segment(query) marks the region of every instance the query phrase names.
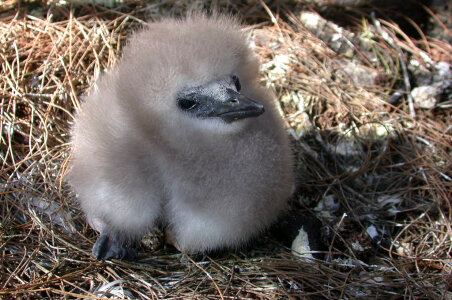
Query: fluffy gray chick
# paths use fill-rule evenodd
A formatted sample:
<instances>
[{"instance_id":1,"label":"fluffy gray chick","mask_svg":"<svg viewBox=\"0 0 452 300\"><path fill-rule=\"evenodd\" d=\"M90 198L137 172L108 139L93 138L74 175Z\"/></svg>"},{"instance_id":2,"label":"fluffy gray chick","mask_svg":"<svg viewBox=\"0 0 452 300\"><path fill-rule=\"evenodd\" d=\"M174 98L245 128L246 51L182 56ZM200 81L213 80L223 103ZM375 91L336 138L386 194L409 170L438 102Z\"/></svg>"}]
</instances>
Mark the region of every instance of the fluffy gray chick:
<instances>
[{"instance_id":1,"label":"fluffy gray chick","mask_svg":"<svg viewBox=\"0 0 452 300\"><path fill-rule=\"evenodd\" d=\"M270 225L284 208L293 187L293 161L287 136L272 93L258 84L258 61L249 48L247 38L236 21L224 16L209 17L198 15L179 20L170 19L150 24L148 28L134 35L126 47L121 61L114 69L99 80L97 88L87 98L76 118L72 133L73 142L72 163L69 179L91 226L101 234L93 248L93 255L99 259L116 258L133 259L137 255L130 245L155 226L162 225L170 231L179 249L187 253L204 252L221 248L235 248Z\"/></svg>"}]
</instances>

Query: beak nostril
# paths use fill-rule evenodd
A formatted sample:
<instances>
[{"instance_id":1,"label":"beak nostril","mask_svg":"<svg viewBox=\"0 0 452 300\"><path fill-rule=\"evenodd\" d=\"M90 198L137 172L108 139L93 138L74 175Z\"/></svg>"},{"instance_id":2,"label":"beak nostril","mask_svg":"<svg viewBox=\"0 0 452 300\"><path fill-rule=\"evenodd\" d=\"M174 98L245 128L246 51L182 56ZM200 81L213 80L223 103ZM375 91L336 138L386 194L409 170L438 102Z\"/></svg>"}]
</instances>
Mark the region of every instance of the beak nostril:
<instances>
[{"instance_id":1,"label":"beak nostril","mask_svg":"<svg viewBox=\"0 0 452 300\"><path fill-rule=\"evenodd\" d=\"M237 98L231 98L230 101L232 103L238 103L239 102Z\"/></svg>"}]
</instances>

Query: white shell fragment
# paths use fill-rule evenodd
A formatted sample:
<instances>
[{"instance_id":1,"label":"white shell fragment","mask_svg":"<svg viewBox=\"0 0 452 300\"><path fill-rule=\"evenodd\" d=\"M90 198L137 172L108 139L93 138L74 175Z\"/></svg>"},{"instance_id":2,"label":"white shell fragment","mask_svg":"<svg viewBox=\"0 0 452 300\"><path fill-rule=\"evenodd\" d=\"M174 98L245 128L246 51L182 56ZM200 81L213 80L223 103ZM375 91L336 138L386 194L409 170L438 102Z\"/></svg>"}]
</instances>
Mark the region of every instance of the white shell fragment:
<instances>
[{"instance_id":1,"label":"white shell fragment","mask_svg":"<svg viewBox=\"0 0 452 300\"><path fill-rule=\"evenodd\" d=\"M314 258L312 254L308 237L308 233L302 227L299 229L299 233L293 241L291 246L292 252L295 256L297 256L301 258L312 259Z\"/></svg>"}]
</instances>

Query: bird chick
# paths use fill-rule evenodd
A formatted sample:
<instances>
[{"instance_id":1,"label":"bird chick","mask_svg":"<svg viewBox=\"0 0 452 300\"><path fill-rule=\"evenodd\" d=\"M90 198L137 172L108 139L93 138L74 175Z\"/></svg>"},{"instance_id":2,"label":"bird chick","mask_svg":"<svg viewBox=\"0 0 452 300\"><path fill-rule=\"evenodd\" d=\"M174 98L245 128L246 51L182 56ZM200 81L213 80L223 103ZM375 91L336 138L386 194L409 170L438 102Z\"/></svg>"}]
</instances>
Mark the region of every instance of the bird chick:
<instances>
[{"instance_id":1,"label":"bird chick","mask_svg":"<svg viewBox=\"0 0 452 300\"><path fill-rule=\"evenodd\" d=\"M193 15L181 20L169 19L150 24L147 28L133 35L125 49L120 63L108 73L102 76L78 113L72 132L72 162L68 181L73 186L90 225L101 234L93 248L93 255L99 259L115 258L132 259L137 255L130 245L155 226L162 225L169 231L181 251L190 253L237 247L270 225L285 207L294 185L292 157L287 136L272 93L259 85L259 65L248 44L247 36L233 18L224 16Z\"/></svg>"}]
</instances>

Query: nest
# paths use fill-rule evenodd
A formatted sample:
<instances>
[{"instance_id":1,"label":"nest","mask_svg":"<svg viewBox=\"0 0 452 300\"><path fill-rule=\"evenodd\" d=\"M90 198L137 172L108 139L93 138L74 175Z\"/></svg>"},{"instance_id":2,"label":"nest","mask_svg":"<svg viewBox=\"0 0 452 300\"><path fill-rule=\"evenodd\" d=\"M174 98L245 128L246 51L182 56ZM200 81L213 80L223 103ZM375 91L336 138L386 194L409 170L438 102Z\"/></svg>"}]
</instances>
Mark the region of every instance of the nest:
<instances>
[{"instance_id":1,"label":"nest","mask_svg":"<svg viewBox=\"0 0 452 300\"><path fill-rule=\"evenodd\" d=\"M63 180L68 164L70 149L69 129L81 100L101 73L115 65L128 34L145 24L144 20L169 15L179 15L188 9L211 8L210 4L199 1L172 7L170 0L155 4L132 3L112 8L82 5L71 7L66 6L20 7L14 0L0 4L1 120L2 126L0 152L2 162L0 201L1 296L58 298L58 297L147 299L154 298L327 298L396 297L441 299L451 297L452 240L450 199L452 187L450 90L447 86L433 109L419 109L409 92L413 74L433 74L438 61L451 62L451 44L423 35L421 39L410 38L393 21L378 18L356 9L349 9L350 32L300 5L269 7L261 1L259 6L218 1L219 9L242 15L250 31L255 50L261 60L263 83L273 87L281 101L281 112L286 120L297 160L298 189L291 204L295 211L314 215L322 223L322 239L326 247L323 259L300 257L267 235L245 249L208 255L186 255L158 243L152 251L144 251L137 262L94 260L89 253L97 235L87 225L73 194Z\"/></svg>"}]
</instances>

